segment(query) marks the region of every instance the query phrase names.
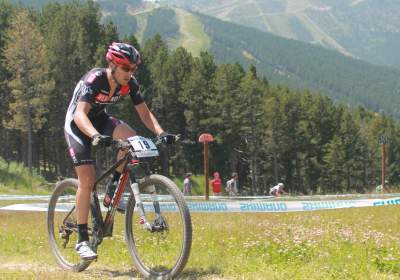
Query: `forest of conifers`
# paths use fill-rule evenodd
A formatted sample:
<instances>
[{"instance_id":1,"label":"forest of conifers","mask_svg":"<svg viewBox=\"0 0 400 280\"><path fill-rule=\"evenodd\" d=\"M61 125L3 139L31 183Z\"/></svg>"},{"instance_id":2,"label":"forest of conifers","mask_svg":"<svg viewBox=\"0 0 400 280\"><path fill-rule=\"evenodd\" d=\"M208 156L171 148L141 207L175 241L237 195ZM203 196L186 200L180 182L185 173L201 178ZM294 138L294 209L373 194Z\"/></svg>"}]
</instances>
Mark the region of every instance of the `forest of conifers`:
<instances>
[{"instance_id":1,"label":"forest of conifers","mask_svg":"<svg viewBox=\"0 0 400 280\"><path fill-rule=\"evenodd\" d=\"M198 143L199 134L206 132L211 133L216 139L210 146L210 172L219 171L225 179L234 171L239 173L242 192L260 194L279 181L283 181L290 192L313 193L362 192L370 190L380 182L380 152L379 137L384 134L390 139L387 148L387 177L391 185L397 185L400 180L400 127L397 121L387 116L369 111L364 108L351 108L334 102L327 97L306 91L291 91L286 86L269 86L268 78L257 74L257 69L253 66L245 69L235 62L218 65L210 54L205 52L196 58L183 48L170 51L159 35L154 37L139 47L133 34L121 39L113 23L102 24L98 5L91 1L84 2L70 1L62 4L52 3L39 10L29 10L0 0L0 156L9 161L20 161L49 179L73 175L72 163L68 156L63 133L65 113L75 85L84 73L94 67L106 67L104 55L108 45L112 42L121 40L135 45L140 51L144 60L137 74L143 96L165 130L182 135L182 141L171 148L161 147L160 171L169 175L182 176L185 172L202 173L203 165L202 145ZM109 112L128 123L141 135L153 137L141 124L129 98L124 98L116 105L109 108ZM113 150L95 151L99 170L107 166L114 158Z\"/></svg>"}]
</instances>

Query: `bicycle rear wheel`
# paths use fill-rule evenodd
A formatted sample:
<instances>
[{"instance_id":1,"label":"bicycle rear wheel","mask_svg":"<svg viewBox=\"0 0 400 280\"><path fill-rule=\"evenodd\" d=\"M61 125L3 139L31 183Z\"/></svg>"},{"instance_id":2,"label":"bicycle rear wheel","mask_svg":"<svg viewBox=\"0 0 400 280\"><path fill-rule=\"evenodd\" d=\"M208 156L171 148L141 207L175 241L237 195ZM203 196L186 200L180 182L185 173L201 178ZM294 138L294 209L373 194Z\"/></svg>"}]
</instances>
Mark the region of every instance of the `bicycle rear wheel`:
<instances>
[{"instance_id":1,"label":"bicycle rear wheel","mask_svg":"<svg viewBox=\"0 0 400 280\"><path fill-rule=\"evenodd\" d=\"M78 232L76 218L75 196L78 186L78 181L75 179L65 179L64 181L58 182L49 202L47 219L47 225L49 244L52 252L61 268L80 272L86 269L90 265L91 261L83 261L75 250L75 246L78 239ZM89 216L89 225L88 223L89 235L92 228L91 220Z\"/></svg>"},{"instance_id":2,"label":"bicycle rear wheel","mask_svg":"<svg viewBox=\"0 0 400 280\"><path fill-rule=\"evenodd\" d=\"M145 208L147 221L151 223L157 219L155 212L153 202L154 196L143 194L143 190L150 186L154 186L158 195L158 199L161 210L161 218L163 226L152 232L143 228L140 219L139 211L135 208L135 200L133 195L131 195L126 208L125 225L125 233L128 249L138 270L147 278L160 279L167 279L175 277L182 271L188 260L190 252L192 240L192 225L189 210L181 192L172 180L160 175L151 175L144 182L140 184L141 195Z\"/></svg>"}]
</instances>

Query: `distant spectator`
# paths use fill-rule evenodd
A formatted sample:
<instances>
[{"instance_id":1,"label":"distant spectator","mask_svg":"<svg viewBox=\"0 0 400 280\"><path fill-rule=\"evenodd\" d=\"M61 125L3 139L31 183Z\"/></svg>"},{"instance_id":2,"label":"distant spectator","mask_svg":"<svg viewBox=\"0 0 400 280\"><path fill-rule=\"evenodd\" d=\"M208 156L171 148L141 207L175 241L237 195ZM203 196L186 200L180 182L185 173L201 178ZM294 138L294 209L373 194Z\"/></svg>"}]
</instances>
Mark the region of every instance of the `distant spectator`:
<instances>
[{"instance_id":1,"label":"distant spectator","mask_svg":"<svg viewBox=\"0 0 400 280\"><path fill-rule=\"evenodd\" d=\"M213 194L216 196L222 195L221 194L221 190L222 182L220 178L220 174L218 172L214 172L213 176L215 177L211 180L211 185L213 190Z\"/></svg>"},{"instance_id":2,"label":"distant spectator","mask_svg":"<svg viewBox=\"0 0 400 280\"><path fill-rule=\"evenodd\" d=\"M234 173L232 173L231 179L227 181L226 186L226 191L228 192L229 196L237 196L238 194L238 175L235 171Z\"/></svg>"},{"instance_id":3,"label":"distant spectator","mask_svg":"<svg viewBox=\"0 0 400 280\"><path fill-rule=\"evenodd\" d=\"M270 195L279 196L283 194L287 194L288 193L284 191L284 184L282 183L278 183L277 185L271 188L270 189L269 193Z\"/></svg>"},{"instance_id":4,"label":"distant spectator","mask_svg":"<svg viewBox=\"0 0 400 280\"><path fill-rule=\"evenodd\" d=\"M184 195L191 195L192 186L191 175L192 175L191 173L187 173L185 176L185 178L183 182L184 188L183 186Z\"/></svg>"},{"instance_id":5,"label":"distant spectator","mask_svg":"<svg viewBox=\"0 0 400 280\"><path fill-rule=\"evenodd\" d=\"M375 190L377 191L375 192L381 192L385 191L388 192L387 186L389 182L386 180L385 181L385 187L381 184L377 186Z\"/></svg>"}]
</instances>

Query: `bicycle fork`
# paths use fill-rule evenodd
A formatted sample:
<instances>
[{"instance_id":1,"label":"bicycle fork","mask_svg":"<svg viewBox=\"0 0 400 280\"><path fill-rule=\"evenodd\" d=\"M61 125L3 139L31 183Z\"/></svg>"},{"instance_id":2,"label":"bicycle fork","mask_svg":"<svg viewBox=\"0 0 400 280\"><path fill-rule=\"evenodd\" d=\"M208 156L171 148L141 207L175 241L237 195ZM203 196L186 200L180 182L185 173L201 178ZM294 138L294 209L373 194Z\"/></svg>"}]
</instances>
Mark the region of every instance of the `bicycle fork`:
<instances>
[{"instance_id":1,"label":"bicycle fork","mask_svg":"<svg viewBox=\"0 0 400 280\"><path fill-rule=\"evenodd\" d=\"M153 231L157 230L154 227L154 223L153 221L153 225L149 223L146 217L146 214L144 204L142 200L139 188L139 183L135 182L131 184L131 189L135 199L136 205L138 209L140 218L139 222L145 230ZM151 185L146 188L146 191L149 193L152 200L156 218L154 219L156 220L160 219L161 215L161 212L159 202L157 198L156 190L154 185Z\"/></svg>"}]
</instances>

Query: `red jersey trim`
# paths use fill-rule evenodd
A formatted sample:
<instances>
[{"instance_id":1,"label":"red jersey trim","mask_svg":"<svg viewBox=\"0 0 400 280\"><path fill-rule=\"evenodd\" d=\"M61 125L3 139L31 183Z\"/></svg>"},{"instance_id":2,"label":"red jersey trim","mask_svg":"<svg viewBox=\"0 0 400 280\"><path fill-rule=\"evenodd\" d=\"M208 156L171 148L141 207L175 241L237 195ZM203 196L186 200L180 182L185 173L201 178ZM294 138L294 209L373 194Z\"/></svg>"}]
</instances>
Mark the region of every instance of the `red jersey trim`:
<instances>
[{"instance_id":1,"label":"red jersey trim","mask_svg":"<svg viewBox=\"0 0 400 280\"><path fill-rule=\"evenodd\" d=\"M120 90L120 96L124 96L128 94L130 91L130 87L127 85L123 86L122 86Z\"/></svg>"}]
</instances>

